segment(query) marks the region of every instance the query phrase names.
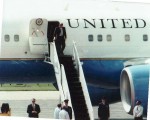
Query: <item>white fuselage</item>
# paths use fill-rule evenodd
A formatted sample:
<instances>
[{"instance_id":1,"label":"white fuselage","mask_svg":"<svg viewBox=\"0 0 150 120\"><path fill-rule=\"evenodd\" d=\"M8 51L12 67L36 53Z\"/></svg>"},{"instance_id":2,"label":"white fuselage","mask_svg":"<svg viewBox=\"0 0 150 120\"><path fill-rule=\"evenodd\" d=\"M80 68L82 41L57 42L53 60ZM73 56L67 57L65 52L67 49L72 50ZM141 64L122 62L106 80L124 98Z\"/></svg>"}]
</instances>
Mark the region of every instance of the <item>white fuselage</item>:
<instances>
[{"instance_id":1,"label":"white fuselage","mask_svg":"<svg viewBox=\"0 0 150 120\"><path fill-rule=\"evenodd\" d=\"M116 59L150 57L149 50L150 52L150 18L147 13L150 8L150 4L130 3L110 2L88 1L87 2L83 1L63 1L55 0L57 1L49 0L27 0L23 1L17 0L4 0L3 13L2 33L1 48L1 59L31 59L42 58L45 56L42 54L33 54L30 52L29 41L29 27L31 19L40 18L47 19L47 21L56 21L63 22L66 28L67 36L66 43L65 54L72 54L72 49L73 41L77 42L76 43L80 58L105 59ZM20 37L18 41L14 40L16 35ZM92 41L88 41L90 37L93 37ZM5 37L9 37L9 40L7 41Z\"/></svg>"}]
</instances>

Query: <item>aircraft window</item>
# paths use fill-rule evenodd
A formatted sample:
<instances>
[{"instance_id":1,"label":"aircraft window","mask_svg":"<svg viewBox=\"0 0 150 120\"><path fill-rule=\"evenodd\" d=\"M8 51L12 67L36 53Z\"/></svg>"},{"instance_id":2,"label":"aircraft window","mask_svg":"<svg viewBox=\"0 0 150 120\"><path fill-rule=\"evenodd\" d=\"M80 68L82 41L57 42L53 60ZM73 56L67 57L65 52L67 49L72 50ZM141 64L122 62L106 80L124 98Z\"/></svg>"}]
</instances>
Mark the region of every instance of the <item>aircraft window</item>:
<instances>
[{"instance_id":1,"label":"aircraft window","mask_svg":"<svg viewBox=\"0 0 150 120\"><path fill-rule=\"evenodd\" d=\"M107 36L107 41L112 41L112 37L109 33Z\"/></svg>"},{"instance_id":2,"label":"aircraft window","mask_svg":"<svg viewBox=\"0 0 150 120\"><path fill-rule=\"evenodd\" d=\"M4 37L6 42L9 42L10 40L10 36L9 35L5 35L5 37Z\"/></svg>"},{"instance_id":3,"label":"aircraft window","mask_svg":"<svg viewBox=\"0 0 150 120\"><path fill-rule=\"evenodd\" d=\"M93 35L88 35L88 37L89 41L93 41Z\"/></svg>"},{"instance_id":4,"label":"aircraft window","mask_svg":"<svg viewBox=\"0 0 150 120\"><path fill-rule=\"evenodd\" d=\"M18 42L19 40L19 35L14 35L14 41Z\"/></svg>"},{"instance_id":5,"label":"aircraft window","mask_svg":"<svg viewBox=\"0 0 150 120\"><path fill-rule=\"evenodd\" d=\"M148 35L144 34L143 37L143 41L148 41Z\"/></svg>"},{"instance_id":6,"label":"aircraft window","mask_svg":"<svg viewBox=\"0 0 150 120\"><path fill-rule=\"evenodd\" d=\"M126 34L125 37L125 41L130 41L130 35Z\"/></svg>"},{"instance_id":7,"label":"aircraft window","mask_svg":"<svg viewBox=\"0 0 150 120\"><path fill-rule=\"evenodd\" d=\"M97 38L99 42L100 40L100 43L103 39L102 35L98 35Z\"/></svg>"}]
</instances>

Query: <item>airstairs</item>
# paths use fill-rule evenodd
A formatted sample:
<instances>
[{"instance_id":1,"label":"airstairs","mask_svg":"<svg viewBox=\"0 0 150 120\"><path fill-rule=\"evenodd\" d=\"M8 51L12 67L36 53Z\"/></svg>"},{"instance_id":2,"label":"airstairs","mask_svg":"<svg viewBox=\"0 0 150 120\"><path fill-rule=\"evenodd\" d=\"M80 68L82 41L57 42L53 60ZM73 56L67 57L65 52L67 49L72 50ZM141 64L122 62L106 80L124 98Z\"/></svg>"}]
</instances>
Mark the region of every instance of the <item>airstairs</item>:
<instances>
[{"instance_id":1,"label":"airstairs","mask_svg":"<svg viewBox=\"0 0 150 120\"><path fill-rule=\"evenodd\" d=\"M60 102L64 102L64 99L69 99L69 105L72 106L73 110L73 119L78 120L94 120L93 110L90 99L87 87L82 68L79 58L75 43L73 45L73 51L71 57L70 55L59 57L58 56L56 51L56 47L54 42L52 42L48 44L47 35L47 29L48 21L45 19L37 18L39 19L33 19L30 21L29 36L29 42L30 52L33 54L43 55L44 52L45 54L45 59L44 61L49 64L53 65L55 73L58 88L60 92Z\"/></svg>"},{"instance_id":2,"label":"airstairs","mask_svg":"<svg viewBox=\"0 0 150 120\"><path fill-rule=\"evenodd\" d=\"M82 67L80 62L75 44L75 42L73 46L73 56L69 55L66 55L58 57L57 54L55 44L54 42L50 43L50 56L48 56L49 54L46 55L44 61L48 63L53 65L55 72L58 88L60 92L60 102L63 102L64 99L69 99L69 105L72 106L73 110L73 119L78 120L94 120L94 115L92 106L89 95L86 83L83 72Z\"/></svg>"}]
</instances>

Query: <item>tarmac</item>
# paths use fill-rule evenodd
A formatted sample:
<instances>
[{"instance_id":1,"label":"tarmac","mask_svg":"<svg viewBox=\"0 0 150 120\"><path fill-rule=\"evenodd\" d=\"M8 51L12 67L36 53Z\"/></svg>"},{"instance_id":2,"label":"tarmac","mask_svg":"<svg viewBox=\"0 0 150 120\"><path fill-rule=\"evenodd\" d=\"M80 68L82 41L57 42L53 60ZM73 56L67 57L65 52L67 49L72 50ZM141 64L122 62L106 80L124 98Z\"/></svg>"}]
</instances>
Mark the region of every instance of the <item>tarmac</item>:
<instances>
[{"instance_id":1,"label":"tarmac","mask_svg":"<svg viewBox=\"0 0 150 120\"><path fill-rule=\"evenodd\" d=\"M0 96L1 94L0 101L0 105L3 103L9 103L9 105L11 109L11 116L26 117L28 116L27 111L26 113L28 104L31 104L31 99L34 98L36 99L36 103L40 104L41 112L39 115L40 118L48 118L53 119L53 113L55 108L59 102L60 101L59 92L60 91L0 91ZM121 102L117 102L119 103L111 104L110 105L110 120L133 120L133 116L126 113L124 110ZM94 112L94 116L95 120L98 120L97 112L98 108L98 106L94 106L96 107L93 107ZM143 119L146 120L146 119L147 118Z\"/></svg>"},{"instance_id":2,"label":"tarmac","mask_svg":"<svg viewBox=\"0 0 150 120\"><path fill-rule=\"evenodd\" d=\"M122 105L122 102L116 102L118 103L111 104L109 105L110 109L110 120L134 120L133 115L130 115L126 113ZM98 110L98 106L94 106L96 107L93 107L94 112L94 116L95 120L98 120L98 115L97 117ZM146 120L146 118L143 119Z\"/></svg>"}]
</instances>

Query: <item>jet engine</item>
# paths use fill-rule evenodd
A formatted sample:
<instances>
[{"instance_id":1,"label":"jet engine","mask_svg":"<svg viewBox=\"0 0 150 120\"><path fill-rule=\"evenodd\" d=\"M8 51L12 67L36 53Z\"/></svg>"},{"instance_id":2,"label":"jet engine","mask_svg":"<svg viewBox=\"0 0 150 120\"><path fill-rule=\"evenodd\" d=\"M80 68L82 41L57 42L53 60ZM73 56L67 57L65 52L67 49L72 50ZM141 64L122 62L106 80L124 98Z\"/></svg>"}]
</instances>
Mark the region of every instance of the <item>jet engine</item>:
<instances>
[{"instance_id":1,"label":"jet engine","mask_svg":"<svg viewBox=\"0 0 150 120\"><path fill-rule=\"evenodd\" d=\"M120 90L122 103L124 108L127 113L132 114L133 114L133 109L137 100L139 100L141 101L144 108L144 115L147 115L148 97L149 79L149 75L150 65L146 64L148 65L143 64L145 65L137 65L126 67L122 70L120 80Z\"/></svg>"}]
</instances>

